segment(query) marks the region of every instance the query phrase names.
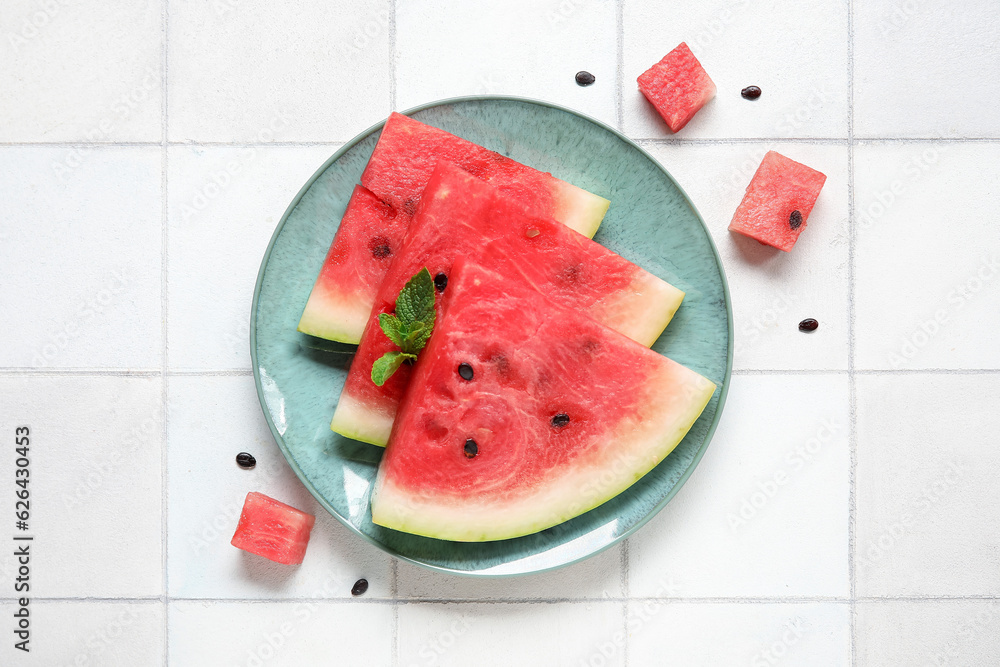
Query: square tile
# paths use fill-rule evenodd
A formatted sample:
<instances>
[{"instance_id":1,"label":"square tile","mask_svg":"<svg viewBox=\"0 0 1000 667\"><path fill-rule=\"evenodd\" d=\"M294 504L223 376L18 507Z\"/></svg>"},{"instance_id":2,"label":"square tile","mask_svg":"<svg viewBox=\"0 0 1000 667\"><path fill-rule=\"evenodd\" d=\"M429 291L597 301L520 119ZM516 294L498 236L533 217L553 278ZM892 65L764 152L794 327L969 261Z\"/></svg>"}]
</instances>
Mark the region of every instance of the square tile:
<instances>
[{"instance_id":1,"label":"square tile","mask_svg":"<svg viewBox=\"0 0 1000 667\"><path fill-rule=\"evenodd\" d=\"M589 602L585 603L489 604L403 604L399 606L399 667L413 667L430 664L445 667L464 667L486 664L517 665L521 667L573 667L598 664L613 667L624 665L624 617L621 603Z\"/></svg>"},{"instance_id":2,"label":"square tile","mask_svg":"<svg viewBox=\"0 0 1000 667\"><path fill-rule=\"evenodd\" d=\"M401 0L396 7L396 54L397 108L402 109L438 99L462 95L507 94L546 100L576 109L616 126L616 65L615 6L613 2L569 2L565 0L518 0L502 3L470 3L459 0ZM583 69L595 75L596 83L583 88L575 82L575 74Z\"/></svg>"},{"instance_id":3,"label":"square tile","mask_svg":"<svg viewBox=\"0 0 1000 667\"><path fill-rule=\"evenodd\" d=\"M96 377L70 376L46 377L0 377L0 431L13 437L17 426L30 428L29 529L24 534L34 536L32 566L36 575L31 582L32 597L129 597L162 595L162 381L158 378ZM8 480L13 512L14 449L0 458L0 479ZM17 567L5 548L0 560L0 568L11 578Z\"/></svg>"},{"instance_id":4,"label":"square tile","mask_svg":"<svg viewBox=\"0 0 1000 667\"><path fill-rule=\"evenodd\" d=\"M713 0L701 3L668 3L624 1L624 58L623 103L625 132L632 137L652 138L673 137L666 125L638 90L636 78L681 42L686 42L718 87L716 98L708 103L677 136L683 138L751 137L756 138L802 137L847 138L848 121L847 1L816 4L777 0L764 4L741 0ZM740 97L742 88L755 84L763 90L760 98L751 102Z\"/></svg>"},{"instance_id":5,"label":"square tile","mask_svg":"<svg viewBox=\"0 0 1000 667\"><path fill-rule=\"evenodd\" d=\"M734 597L825 596L846 598L850 593L848 568L849 432L848 383L846 375L733 376L725 413L711 444L699 466L676 498L653 520L630 538L629 567L629 594L640 597Z\"/></svg>"},{"instance_id":6,"label":"square tile","mask_svg":"<svg viewBox=\"0 0 1000 667\"><path fill-rule=\"evenodd\" d=\"M354 581L364 576L371 584L365 598L391 595L391 559L346 529L314 500L287 464L271 436L260 409L252 376L196 377L170 377L168 422L169 540L169 587L171 596L189 598L349 598ZM303 565L283 566L236 548L230 544L246 495L256 490L317 517ZM235 462L235 455L245 450L255 456L257 463L253 470L240 469Z\"/></svg>"},{"instance_id":7,"label":"square tile","mask_svg":"<svg viewBox=\"0 0 1000 667\"><path fill-rule=\"evenodd\" d=\"M7 665L35 664L40 665L122 667L155 667L164 665L164 607L161 601L98 602L90 601L69 601L51 602L32 599L28 606L30 626L29 654L13 647L18 638L0 643L0 663ZM19 608L12 603L0 603L0 613L9 620Z\"/></svg>"},{"instance_id":8,"label":"square tile","mask_svg":"<svg viewBox=\"0 0 1000 667\"><path fill-rule=\"evenodd\" d=\"M1000 529L994 509L1000 505L1000 488L995 481L1000 473L1000 451L996 446L996 434L1000 428L1000 415L996 408L1000 387L1000 375L933 375L909 374L857 377L857 436L858 440L856 534L857 593L861 596L906 595L1000 595Z\"/></svg>"},{"instance_id":9,"label":"square tile","mask_svg":"<svg viewBox=\"0 0 1000 667\"><path fill-rule=\"evenodd\" d=\"M972 143L898 143L860 145L855 149L857 250L856 255L856 317L857 367L870 369L975 368L1000 368L1000 310L996 306L1000 297L1000 235L996 233L995 212L1000 205L998 150L995 145Z\"/></svg>"},{"instance_id":10,"label":"square tile","mask_svg":"<svg viewBox=\"0 0 1000 667\"><path fill-rule=\"evenodd\" d=\"M757 667L773 665L807 665L811 667L842 667L850 664L850 609L847 604L823 603L779 604L687 604L656 601L633 601L629 607L629 662L634 665L697 665L701 667L731 667L736 664Z\"/></svg>"},{"instance_id":11,"label":"square tile","mask_svg":"<svg viewBox=\"0 0 1000 667\"><path fill-rule=\"evenodd\" d=\"M249 319L256 276L269 240L286 209L301 187L334 151L330 146L304 147L249 146L245 147L171 147L168 159L169 194L168 203L168 232L169 364L171 369L217 370L249 369Z\"/></svg>"},{"instance_id":12,"label":"square tile","mask_svg":"<svg viewBox=\"0 0 1000 667\"><path fill-rule=\"evenodd\" d=\"M460 599L523 599L608 598L621 598L624 594L622 583L622 552L620 547L614 547L574 565L539 574L491 579L451 576L402 562L398 562L398 597L403 598Z\"/></svg>"},{"instance_id":13,"label":"square tile","mask_svg":"<svg viewBox=\"0 0 1000 667\"><path fill-rule=\"evenodd\" d=\"M0 19L0 62L4 63L0 70L0 119L0 142L67 142L162 141L162 63L163 57L162 8L159 3L113 2L87 3L56 0L6 0Z\"/></svg>"},{"instance_id":14,"label":"square tile","mask_svg":"<svg viewBox=\"0 0 1000 667\"><path fill-rule=\"evenodd\" d=\"M220 665L267 665L271 667L299 667L303 665L363 665L371 667L390 667L392 647L392 609L390 605L354 603L320 603L304 601L283 603L270 602L260 603L171 602L169 612L170 636L170 664L179 667L216 667Z\"/></svg>"},{"instance_id":15,"label":"square tile","mask_svg":"<svg viewBox=\"0 0 1000 667\"><path fill-rule=\"evenodd\" d=\"M313 0L297 4L293 10L279 10L265 0L222 0L210 3L193 0L169 0L168 99L169 139L176 141L256 142L285 141L345 141L388 115L390 105L389 10L386 0L360 2Z\"/></svg>"},{"instance_id":16,"label":"square tile","mask_svg":"<svg viewBox=\"0 0 1000 667\"><path fill-rule=\"evenodd\" d=\"M0 262L5 274L0 286L0 309L5 323L0 329L0 367L160 368L162 356L161 279L162 222L161 153L159 148L104 148L0 147L0 202Z\"/></svg>"},{"instance_id":17,"label":"square tile","mask_svg":"<svg viewBox=\"0 0 1000 667\"><path fill-rule=\"evenodd\" d=\"M873 0L857 3L854 8L854 132L858 137L937 137L941 136L978 137L1000 135L1000 112L994 102L1000 94L1000 82L994 74L1000 69L1000 54L995 47L1000 16L1000 5L994 2L963 2L960 12L950 4L919 2L915 0ZM928 85L941 84L954 93L947 95L929 94Z\"/></svg>"},{"instance_id":18,"label":"square tile","mask_svg":"<svg viewBox=\"0 0 1000 667\"><path fill-rule=\"evenodd\" d=\"M884 665L925 665L959 667L977 667L996 664L1000 655L1000 602L993 600L938 600L934 601L895 601L859 602L857 606L857 666L862 667L880 667Z\"/></svg>"},{"instance_id":19,"label":"square tile","mask_svg":"<svg viewBox=\"0 0 1000 667\"><path fill-rule=\"evenodd\" d=\"M704 219L716 243L728 277L734 311L735 369L847 370L848 244L847 147L834 145L763 143L757 144L689 145L646 146L687 192ZM727 229L756 169L767 151L772 150L823 172L828 177L803 232L792 252L784 253ZM798 331L798 323L805 318L817 318L820 328L807 336Z\"/></svg>"}]
</instances>

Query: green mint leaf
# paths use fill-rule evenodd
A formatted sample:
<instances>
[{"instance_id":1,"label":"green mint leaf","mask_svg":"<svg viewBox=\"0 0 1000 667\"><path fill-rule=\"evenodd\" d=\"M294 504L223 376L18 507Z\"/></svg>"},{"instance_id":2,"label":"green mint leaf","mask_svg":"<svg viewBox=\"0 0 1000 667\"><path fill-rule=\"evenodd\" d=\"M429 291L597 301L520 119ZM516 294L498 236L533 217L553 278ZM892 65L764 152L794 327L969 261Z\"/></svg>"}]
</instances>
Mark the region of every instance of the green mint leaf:
<instances>
[{"instance_id":1,"label":"green mint leaf","mask_svg":"<svg viewBox=\"0 0 1000 667\"><path fill-rule=\"evenodd\" d=\"M406 335L401 329L401 324L399 320L395 315L387 313L381 313L379 316L379 324L382 330L389 339L398 347L403 348Z\"/></svg>"},{"instance_id":2,"label":"green mint leaf","mask_svg":"<svg viewBox=\"0 0 1000 667\"><path fill-rule=\"evenodd\" d=\"M408 281L397 298L395 314L383 313L379 314L379 325L385 335L400 349L388 352L374 362L371 373L372 382L381 387L398 369L406 361L415 361L431 335L436 320L435 299L435 287L426 266Z\"/></svg>"},{"instance_id":3,"label":"green mint leaf","mask_svg":"<svg viewBox=\"0 0 1000 667\"><path fill-rule=\"evenodd\" d=\"M398 369L404 361L416 359L416 355L398 351L392 351L386 353L374 362L371 374L373 382L378 386L382 386Z\"/></svg>"},{"instance_id":4,"label":"green mint leaf","mask_svg":"<svg viewBox=\"0 0 1000 667\"><path fill-rule=\"evenodd\" d=\"M435 288L429 272L425 267L408 281L400 292L396 302L396 314L402 324L409 325L414 322L426 322L428 318L433 316L435 301Z\"/></svg>"},{"instance_id":5,"label":"green mint leaf","mask_svg":"<svg viewBox=\"0 0 1000 667\"><path fill-rule=\"evenodd\" d=\"M410 326L402 345L400 345L401 349L405 352L416 354L423 349L433 330L436 314L433 310L429 316L429 321L415 322Z\"/></svg>"}]
</instances>

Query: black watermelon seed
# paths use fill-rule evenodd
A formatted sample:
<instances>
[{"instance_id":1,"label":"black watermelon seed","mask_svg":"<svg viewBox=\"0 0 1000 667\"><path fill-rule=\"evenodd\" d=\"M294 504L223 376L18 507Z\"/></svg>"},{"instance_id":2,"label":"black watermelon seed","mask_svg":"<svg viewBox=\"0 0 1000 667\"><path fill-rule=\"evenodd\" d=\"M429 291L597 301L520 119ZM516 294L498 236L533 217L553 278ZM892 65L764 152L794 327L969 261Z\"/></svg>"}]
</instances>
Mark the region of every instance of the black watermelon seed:
<instances>
[{"instance_id":1,"label":"black watermelon seed","mask_svg":"<svg viewBox=\"0 0 1000 667\"><path fill-rule=\"evenodd\" d=\"M358 596L362 595L367 591L369 586L369 582L364 578L360 578L362 579L357 580L351 590L352 596Z\"/></svg>"},{"instance_id":2,"label":"black watermelon seed","mask_svg":"<svg viewBox=\"0 0 1000 667\"><path fill-rule=\"evenodd\" d=\"M551 425L556 428L560 428L566 426L570 421L570 417L565 413L559 413L552 417L551 421Z\"/></svg>"},{"instance_id":3,"label":"black watermelon seed","mask_svg":"<svg viewBox=\"0 0 1000 667\"><path fill-rule=\"evenodd\" d=\"M434 280L435 287L438 292L443 292L447 286L448 278L446 274L442 272L435 275Z\"/></svg>"},{"instance_id":4,"label":"black watermelon seed","mask_svg":"<svg viewBox=\"0 0 1000 667\"><path fill-rule=\"evenodd\" d=\"M796 229L800 227L802 223L802 216L799 210L794 210L790 215L789 220L789 224L791 229Z\"/></svg>"},{"instance_id":5,"label":"black watermelon seed","mask_svg":"<svg viewBox=\"0 0 1000 667\"><path fill-rule=\"evenodd\" d=\"M581 86L588 86L592 84L596 81L596 77L589 72L585 71L579 71L575 76L576 83Z\"/></svg>"},{"instance_id":6,"label":"black watermelon seed","mask_svg":"<svg viewBox=\"0 0 1000 667\"><path fill-rule=\"evenodd\" d=\"M379 259L383 259L392 255L392 249L389 240L383 237L373 237L369 243L370 250L374 258Z\"/></svg>"},{"instance_id":7,"label":"black watermelon seed","mask_svg":"<svg viewBox=\"0 0 1000 667\"><path fill-rule=\"evenodd\" d=\"M801 321L798 326L799 330L803 332L812 332L818 329L819 324L817 320L812 318L808 318Z\"/></svg>"},{"instance_id":8,"label":"black watermelon seed","mask_svg":"<svg viewBox=\"0 0 1000 667\"><path fill-rule=\"evenodd\" d=\"M256 463L255 457L250 454L245 452L241 452L236 457L237 464L242 468L247 469L251 469L255 467Z\"/></svg>"},{"instance_id":9,"label":"black watermelon seed","mask_svg":"<svg viewBox=\"0 0 1000 667\"><path fill-rule=\"evenodd\" d=\"M465 441L464 447L464 453L467 458L474 458L478 453L478 446L474 439L470 438Z\"/></svg>"},{"instance_id":10,"label":"black watermelon seed","mask_svg":"<svg viewBox=\"0 0 1000 667\"><path fill-rule=\"evenodd\" d=\"M753 100L759 98L761 95L761 89L757 86L749 86L741 90L741 95L744 99Z\"/></svg>"},{"instance_id":11,"label":"black watermelon seed","mask_svg":"<svg viewBox=\"0 0 1000 667\"><path fill-rule=\"evenodd\" d=\"M474 376L474 370L470 364L462 362L458 367L458 372L461 378L467 381L471 381Z\"/></svg>"}]
</instances>

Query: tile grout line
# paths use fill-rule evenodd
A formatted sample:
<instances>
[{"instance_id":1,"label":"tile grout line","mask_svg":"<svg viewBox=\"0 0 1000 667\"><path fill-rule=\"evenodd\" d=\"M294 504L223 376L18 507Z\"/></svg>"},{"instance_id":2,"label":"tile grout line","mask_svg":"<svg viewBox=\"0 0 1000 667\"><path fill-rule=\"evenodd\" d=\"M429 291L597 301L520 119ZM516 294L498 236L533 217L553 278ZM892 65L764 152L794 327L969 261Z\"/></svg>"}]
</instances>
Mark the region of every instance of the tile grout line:
<instances>
[{"instance_id":1,"label":"tile grout line","mask_svg":"<svg viewBox=\"0 0 1000 667\"><path fill-rule=\"evenodd\" d=\"M388 38L389 74L389 109L390 113L396 110L397 83L396 70L396 51L397 27L396 20L397 0L388 0L389 4ZM400 662L399 653L399 616L398 593L398 559L391 558L391 591L392 603L391 607L392 627L390 654L390 664L394 667L398 667Z\"/></svg>"},{"instance_id":2,"label":"tile grout line","mask_svg":"<svg viewBox=\"0 0 1000 667\"><path fill-rule=\"evenodd\" d=\"M161 530L163 605L163 666L170 667L169 600L168 533L168 348L168 149L169 142L168 129L168 70L169 0L162 0L162 44L161 155L161 194L162 198L161 225L161 317L162 353L161 400L163 424L161 450Z\"/></svg>"},{"instance_id":3,"label":"tile grout line","mask_svg":"<svg viewBox=\"0 0 1000 667\"><path fill-rule=\"evenodd\" d=\"M616 0L616 75L615 90L616 112L616 124L619 131L624 132L624 113L623 109L624 83L624 0Z\"/></svg>"},{"instance_id":4,"label":"tile grout line","mask_svg":"<svg viewBox=\"0 0 1000 667\"><path fill-rule=\"evenodd\" d=\"M729 137L707 138L673 137L628 137L640 146L653 145L714 145L786 143L844 145L846 139L833 137L807 137L762 136L758 137ZM66 148L81 147L93 149L109 149L135 147L162 147L163 141L152 141L92 142L82 141L46 141L0 142L0 148L36 147L45 148ZM278 141L264 142L182 141L175 140L166 142L167 147L302 147L319 146L342 147L345 141ZM1000 137L856 137L852 140L857 144L926 143L978 143L993 144L1000 143ZM390 91L390 102L395 103L395 91L393 86Z\"/></svg>"},{"instance_id":5,"label":"tile grout line","mask_svg":"<svg viewBox=\"0 0 1000 667\"><path fill-rule=\"evenodd\" d=\"M622 604L623 638L623 667L628 667L629 661L629 641L628 622L630 591L630 575L629 570L630 564L629 539L627 538L622 541L621 556L621 583L623 600Z\"/></svg>"},{"instance_id":6,"label":"tile grout line","mask_svg":"<svg viewBox=\"0 0 1000 667\"><path fill-rule=\"evenodd\" d=\"M391 665L398 667L399 663L399 617L398 594L398 559L392 557L391 562L391 576L392 616L392 626Z\"/></svg>"},{"instance_id":7,"label":"tile grout line","mask_svg":"<svg viewBox=\"0 0 1000 667\"><path fill-rule=\"evenodd\" d=\"M857 465L857 407L855 353L856 349L855 330L855 266L857 235L854 206L855 190L854 159L854 65L853 0L848 0L847 4L848 124L848 317L847 325L848 339L849 474L848 523L848 537L847 554L849 577L850 613L849 661L852 666L857 665L857 617L856 565Z\"/></svg>"},{"instance_id":8,"label":"tile grout line","mask_svg":"<svg viewBox=\"0 0 1000 667\"><path fill-rule=\"evenodd\" d=\"M396 47L396 0L389 0L388 44L389 54L389 92L390 112L396 111L396 61L395 57Z\"/></svg>"},{"instance_id":9,"label":"tile grout line","mask_svg":"<svg viewBox=\"0 0 1000 667\"><path fill-rule=\"evenodd\" d=\"M0 369L0 377L10 377L31 376L35 377L68 376L99 377L103 376L124 377L247 377L254 375L250 369L189 370L169 370L165 373L160 369L129 370L76 368L52 368L9 367ZM856 376L954 375L993 375L1000 374L1000 368L949 369L945 368L910 369L901 368L899 369L855 369L852 373ZM852 372L847 369L733 369L733 375L746 376L767 375L848 375Z\"/></svg>"},{"instance_id":10,"label":"tile grout line","mask_svg":"<svg viewBox=\"0 0 1000 667\"><path fill-rule=\"evenodd\" d=\"M183 602L273 604L325 603L330 604L439 604L444 605L467 604L580 604L638 602L648 601L674 604L851 604L851 598L832 596L774 597L669 597L641 596L633 598L610 597L554 598L403 598L396 600L389 598L364 598L342 597L320 598L310 597L266 598L226 598L167 596L167 602ZM983 594L979 595L871 596L857 596L856 602L877 603L913 602L918 603L955 602L1000 602L1000 595ZM92 596L68 597L32 597L32 602L51 603L138 603L163 604L163 595L132 597L96 597ZM0 603L14 603L17 598L0 596Z\"/></svg>"},{"instance_id":11,"label":"tile grout line","mask_svg":"<svg viewBox=\"0 0 1000 667\"><path fill-rule=\"evenodd\" d=\"M624 0L616 0L615 5L616 35L615 101L616 125L619 132L624 132ZM623 599L622 606L623 641L622 646L622 667L629 667L629 648L628 619L630 590L629 581L629 542L627 538L622 541L620 567L620 582Z\"/></svg>"}]
</instances>

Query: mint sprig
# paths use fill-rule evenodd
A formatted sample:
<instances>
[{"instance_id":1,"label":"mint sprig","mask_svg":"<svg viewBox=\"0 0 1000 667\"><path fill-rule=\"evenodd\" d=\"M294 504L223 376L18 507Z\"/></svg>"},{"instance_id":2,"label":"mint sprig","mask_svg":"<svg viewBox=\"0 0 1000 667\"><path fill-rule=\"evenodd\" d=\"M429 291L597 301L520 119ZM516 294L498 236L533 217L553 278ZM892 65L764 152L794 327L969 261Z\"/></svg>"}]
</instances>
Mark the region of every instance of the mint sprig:
<instances>
[{"instance_id":1,"label":"mint sprig","mask_svg":"<svg viewBox=\"0 0 1000 667\"><path fill-rule=\"evenodd\" d=\"M388 352L374 362L371 374L372 382L381 387L398 369L403 363L415 361L431 335L436 320L435 301L435 287L429 272L425 267L407 282L397 297L394 314L386 313L379 314L379 325L383 332L399 349Z\"/></svg>"}]
</instances>

